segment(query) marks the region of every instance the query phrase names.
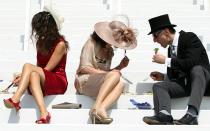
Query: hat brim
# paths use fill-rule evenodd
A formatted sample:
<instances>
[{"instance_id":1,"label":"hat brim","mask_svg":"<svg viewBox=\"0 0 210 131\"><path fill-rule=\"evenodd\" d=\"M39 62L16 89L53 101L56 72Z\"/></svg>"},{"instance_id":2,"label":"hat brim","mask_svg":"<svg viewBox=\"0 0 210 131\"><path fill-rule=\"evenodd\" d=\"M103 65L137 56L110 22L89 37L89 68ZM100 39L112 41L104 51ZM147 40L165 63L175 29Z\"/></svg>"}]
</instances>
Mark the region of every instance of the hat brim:
<instances>
[{"instance_id":1,"label":"hat brim","mask_svg":"<svg viewBox=\"0 0 210 131\"><path fill-rule=\"evenodd\" d=\"M148 34L149 35L159 30L163 29L167 27L176 27L178 25L171 24L169 25L163 25L156 28L150 31Z\"/></svg>"},{"instance_id":2,"label":"hat brim","mask_svg":"<svg viewBox=\"0 0 210 131\"><path fill-rule=\"evenodd\" d=\"M113 32L109 25L111 23L109 22L98 22L100 23L96 23L94 27L94 29L97 35L103 40L107 43L118 48L123 49L129 50L133 49L137 46L137 42L134 42L130 44L125 42L122 42L120 43L114 40L113 33Z\"/></svg>"}]
</instances>

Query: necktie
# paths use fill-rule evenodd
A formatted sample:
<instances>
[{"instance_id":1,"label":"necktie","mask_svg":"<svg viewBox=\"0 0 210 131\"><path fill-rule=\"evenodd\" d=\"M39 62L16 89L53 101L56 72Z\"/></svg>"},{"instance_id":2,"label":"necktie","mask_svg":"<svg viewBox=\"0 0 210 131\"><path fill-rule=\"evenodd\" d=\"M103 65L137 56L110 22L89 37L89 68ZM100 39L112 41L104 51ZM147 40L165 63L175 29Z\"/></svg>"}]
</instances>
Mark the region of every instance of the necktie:
<instances>
[{"instance_id":1,"label":"necktie","mask_svg":"<svg viewBox=\"0 0 210 131\"><path fill-rule=\"evenodd\" d=\"M171 58L176 58L176 47L172 45L170 45L170 50Z\"/></svg>"}]
</instances>

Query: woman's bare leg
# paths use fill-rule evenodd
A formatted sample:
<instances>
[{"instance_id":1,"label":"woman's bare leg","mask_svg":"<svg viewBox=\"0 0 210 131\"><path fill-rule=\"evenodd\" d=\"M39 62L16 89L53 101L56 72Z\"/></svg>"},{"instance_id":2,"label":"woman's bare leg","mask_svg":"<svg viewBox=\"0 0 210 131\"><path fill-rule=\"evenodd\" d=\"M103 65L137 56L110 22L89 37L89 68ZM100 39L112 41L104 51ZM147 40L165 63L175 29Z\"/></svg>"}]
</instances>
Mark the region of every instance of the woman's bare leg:
<instances>
[{"instance_id":1,"label":"woman's bare leg","mask_svg":"<svg viewBox=\"0 0 210 131\"><path fill-rule=\"evenodd\" d=\"M12 99L15 102L19 102L22 95L29 86L29 81L31 72L35 71L38 72L41 77L41 83L43 84L45 80L45 78L43 70L41 68L31 64L27 63L25 64L24 65L22 71L20 83L17 90L13 96Z\"/></svg>"},{"instance_id":2,"label":"woman's bare leg","mask_svg":"<svg viewBox=\"0 0 210 131\"><path fill-rule=\"evenodd\" d=\"M116 102L122 93L124 86L122 82L120 81L117 85L105 98L101 104L99 110L98 108L98 113L103 116L106 117L107 117L107 113L106 110Z\"/></svg>"},{"instance_id":3,"label":"woman's bare leg","mask_svg":"<svg viewBox=\"0 0 210 131\"><path fill-rule=\"evenodd\" d=\"M108 95L116 86L119 83L120 79L120 72L115 71L111 71L113 72L110 72L106 75L104 79L104 83L102 84L100 89L99 92L98 97L97 95L96 101L93 107L95 109L99 109L101 105L104 100Z\"/></svg>"},{"instance_id":4,"label":"woman's bare leg","mask_svg":"<svg viewBox=\"0 0 210 131\"><path fill-rule=\"evenodd\" d=\"M30 77L30 90L39 108L40 112L40 116L41 118L45 118L47 116L48 112L45 105L43 96L41 84L40 85L41 76L36 72L31 72Z\"/></svg>"}]
</instances>

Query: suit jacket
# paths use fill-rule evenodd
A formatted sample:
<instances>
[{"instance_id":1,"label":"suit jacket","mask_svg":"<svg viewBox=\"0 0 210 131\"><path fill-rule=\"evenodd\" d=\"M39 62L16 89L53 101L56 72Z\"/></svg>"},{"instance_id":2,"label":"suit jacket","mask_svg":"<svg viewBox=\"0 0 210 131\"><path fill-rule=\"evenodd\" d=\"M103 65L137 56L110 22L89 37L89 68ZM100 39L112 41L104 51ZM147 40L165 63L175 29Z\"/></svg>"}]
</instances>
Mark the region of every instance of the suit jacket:
<instances>
[{"instance_id":1,"label":"suit jacket","mask_svg":"<svg viewBox=\"0 0 210 131\"><path fill-rule=\"evenodd\" d=\"M177 57L171 59L171 65L170 69L168 66L167 70L167 74L170 80L175 81L181 85L187 90L189 91L190 89L189 87L191 82L190 79L190 72L192 68L196 65L200 65L207 69L210 73L210 69L209 60L206 51L203 45L197 35L191 32L189 32L179 31L180 34L178 42L177 53ZM169 58L171 56L170 51L170 46L168 50L168 54ZM186 77L187 82L186 84L185 79Z\"/></svg>"}]
</instances>

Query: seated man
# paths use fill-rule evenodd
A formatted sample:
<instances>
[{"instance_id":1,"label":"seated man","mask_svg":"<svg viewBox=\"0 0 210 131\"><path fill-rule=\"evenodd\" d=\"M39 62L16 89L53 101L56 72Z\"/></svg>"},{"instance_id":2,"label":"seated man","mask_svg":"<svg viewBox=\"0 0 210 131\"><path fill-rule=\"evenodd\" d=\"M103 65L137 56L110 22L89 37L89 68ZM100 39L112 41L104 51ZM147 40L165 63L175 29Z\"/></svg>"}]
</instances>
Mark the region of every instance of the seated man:
<instances>
[{"instance_id":1,"label":"seated man","mask_svg":"<svg viewBox=\"0 0 210 131\"><path fill-rule=\"evenodd\" d=\"M173 28L177 25L171 24L167 14L150 19L149 22L151 27L151 31L152 32L148 33L153 35L153 41L158 43L165 48L169 45L168 52L168 57L165 56L157 52L153 57L153 62L167 65L167 76L159 72L152 72L150 75L153 80L161 81L153 85L153 95L155 115L151 117L147 116L143 118L143 121L148 124L173 124L173 118L171 114L171 98L176 98L180 97L189 96L188 109L186 114L182 118L175 122L175 124L198 125L197 117L199 113L200 107L201 102L204 94L210 94L208 86L210 81L210 71L209 60L205 49L196 34L189 32L182 31L178 32Z\"/></svg>"}]
</instances>

